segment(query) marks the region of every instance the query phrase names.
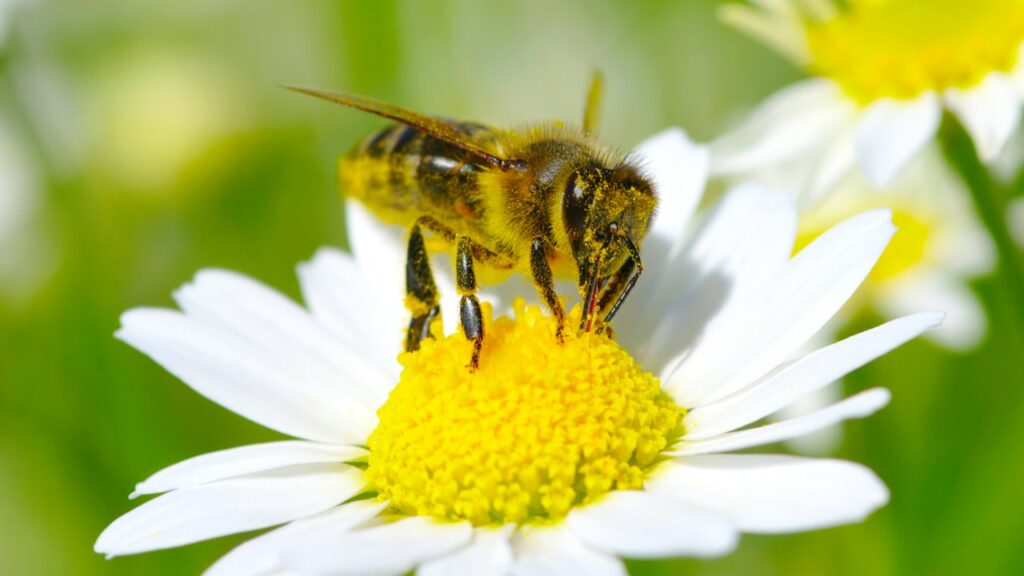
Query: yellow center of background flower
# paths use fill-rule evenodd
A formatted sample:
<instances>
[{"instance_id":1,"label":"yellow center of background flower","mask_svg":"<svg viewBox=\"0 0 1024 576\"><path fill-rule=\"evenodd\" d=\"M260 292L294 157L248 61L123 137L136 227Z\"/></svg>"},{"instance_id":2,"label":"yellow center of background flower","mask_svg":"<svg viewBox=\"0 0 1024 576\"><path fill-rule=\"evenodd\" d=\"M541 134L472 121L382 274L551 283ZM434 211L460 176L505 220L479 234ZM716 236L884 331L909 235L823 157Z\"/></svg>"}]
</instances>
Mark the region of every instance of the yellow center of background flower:
<instances>
[{"instance_id":1,"label":"yellow center of background flower","mask_svg":"<svg viewBox=\"0 0 1024 576\"><path fill-rule=\"evenodd\" d=\"M472 348L461 333L425 341L418 352L401 354L402 378L378 413L380 423L368 439L367 483L399 513L469 520L474 524L543 522L564 517L573 506L589 502L614 489L642 489L646 472L668 445L681 435L682 410L660 389L658 379L643 370L622 347L606 336L590 333L579 336L567 328L564 345L556 343L554 321L535 308L517 301L515 319L504 317L488 323L479 370L471 373L466 367ZM578 325L579 308L571 312L567 327Z\"/></svg>"},{"instance_id":2,"label":"yellow center of background flower","mask_svg":"<svg viewBox=\"0 0 1024 576\"><path fill-rule=\"evenodd\" d=\"M991 71L1009 72L1016 65L1019 49L1024 37L1024 2L1018 0L849 0L845 8L838 8L835 16L825 21L807 23L807 40L812 56L811 68L814 73L835 79L850 96L864 103L884 97L911 99L928 90L940 91L953 87L966 88L976 84Z\"/></svg>"},{"instance_id":3,"label":"yellow center of background flower","mask_svg":"<svg viewBox=\"0 0 1024 576\"><path fill-rule=\"evenodd\" d=\"M890 242L869 275L868 284L885 282L899 277L917 267L925 258L929 240L935 224L909 210L892 207L892 221L897 230ZM794 252L798 252L821 234L844 219L833 215L826 218L807 219L802 222L795 245ZM862 211L858 209L853 214Z\"/></svg>"}]
</instances>

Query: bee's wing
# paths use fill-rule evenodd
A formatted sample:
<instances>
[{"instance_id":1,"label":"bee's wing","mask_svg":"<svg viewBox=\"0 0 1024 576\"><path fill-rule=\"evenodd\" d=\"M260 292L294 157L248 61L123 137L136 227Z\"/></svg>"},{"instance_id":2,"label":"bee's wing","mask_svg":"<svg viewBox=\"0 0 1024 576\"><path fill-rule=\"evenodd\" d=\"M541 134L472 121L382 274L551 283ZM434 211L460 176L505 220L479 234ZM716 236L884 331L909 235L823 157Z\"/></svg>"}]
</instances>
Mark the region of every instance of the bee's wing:
<instances>
[{"instance_id":1,"label":"bee's wing","mask_svg":"<svg viewBox=\"0 0 1024 576\"><path fill-rule=\"evenodd\" d=\"M305 87L285 86L290 90L367 112L405 124L477 157L485 162L501 169L508 169L518 165L514 160L500 157L482 147L465 134L457 130L451 125L438 119L384 102L363 96L337 93Z\"/></svg>"}]
</instances>

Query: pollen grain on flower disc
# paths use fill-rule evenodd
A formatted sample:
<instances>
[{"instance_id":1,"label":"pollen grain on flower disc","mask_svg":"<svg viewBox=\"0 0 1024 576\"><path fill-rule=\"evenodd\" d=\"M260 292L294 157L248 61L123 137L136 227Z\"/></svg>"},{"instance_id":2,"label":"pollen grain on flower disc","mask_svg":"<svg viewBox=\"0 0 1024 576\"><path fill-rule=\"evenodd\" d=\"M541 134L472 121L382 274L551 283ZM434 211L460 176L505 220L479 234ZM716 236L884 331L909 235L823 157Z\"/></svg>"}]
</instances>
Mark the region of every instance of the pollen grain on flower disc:
<instances>
[{"instance_id":1,"label":"pollen grain on flower disc","mask_svg":"<svg viewBox=\"0 0 1024 576\"><path fill-rule=\"evenodd\" d=\"M806 39L814 72L836 80L850 96L866 103L884 97L902 99L914 98L928 90L940 92L948 88L968 88L978 83L990 72L1010 72L1017 63L1019 50L1024 39L1024 1L1011 0L849 0L848 5L827 20L808 23Z\"/></svg>"},{"instance_id":2,"label":"pollen grain on flower disc","mask_svg":"<svg viewBox=\"0 0 1024 576\"><path fill-rule=\"evenodd\" d=\"M553 321L538 309L517 303L515 319L503 317L488 324L480 368L472 373L465 367L472 347L460 333L424 342L419 352L402 354L403 373L385 405L379 411L379 425L367 440L370 451L365 479L398 513L470 520L473 524L542 522L563 517L574 506L592 501L613 489L641 489L646 473L663 449L680 436L683 411L660 389L658 380L639 366L626 351L608 337L592 333L579 336L567 329L564 345L556 344ZM567 323L579 322L579 311L574 309Z\"/></svg>"}]
</instances>

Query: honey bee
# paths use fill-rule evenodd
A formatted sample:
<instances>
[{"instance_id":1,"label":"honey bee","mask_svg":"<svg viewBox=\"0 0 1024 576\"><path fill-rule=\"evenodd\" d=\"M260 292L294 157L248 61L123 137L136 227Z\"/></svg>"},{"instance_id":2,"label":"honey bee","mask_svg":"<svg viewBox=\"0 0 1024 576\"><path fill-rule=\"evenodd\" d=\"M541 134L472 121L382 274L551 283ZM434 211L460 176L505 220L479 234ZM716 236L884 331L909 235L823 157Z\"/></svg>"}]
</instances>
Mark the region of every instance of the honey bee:
<instances>
[{"instance_id":1,"label":"honey bee","mask_svg":"<svg viewBox=\"0 0 1024 576\"><path fill-rule=\"evenodd\" d=\"M484 333L478 290L477 266L496 280L514 271L528 275L557 322L557 340L563 341L566 314L553 285L556 277L575 279L584 305L579 331L602 330L611 322L643 272L639 246L647 232L657 203L654 186L633 161L599 143L593 135L601 94L601 76L595 73L588 96L582 129L555 123L538 124L521 130L500 129L476 123L430 117L373 99L306 88L288 87L295 91L397 121L371 135L338 161L343 193L362 202L378 219L410 228L406 265L406 305L413 316L406 331L405 350L414 352L430 334L430 325L441 313L423 232L427 230L454 252L457 289L460 295L460 321L463 333L474 345L468 368L478 368Z\"/></svg>"}]
</instances>

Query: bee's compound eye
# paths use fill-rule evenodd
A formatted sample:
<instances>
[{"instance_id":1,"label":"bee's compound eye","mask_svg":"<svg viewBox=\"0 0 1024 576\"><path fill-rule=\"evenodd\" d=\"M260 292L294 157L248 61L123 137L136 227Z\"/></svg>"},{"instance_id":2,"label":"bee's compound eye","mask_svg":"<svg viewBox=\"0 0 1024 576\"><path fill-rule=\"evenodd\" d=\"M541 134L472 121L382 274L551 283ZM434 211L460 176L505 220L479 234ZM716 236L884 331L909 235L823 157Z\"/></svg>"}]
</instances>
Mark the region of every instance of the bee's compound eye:
<instances>
[{"instance_id":1,"label":"bee's compound eye","mask_svg":"<svg viewBox=\"0 0 1024 576\"><path fill-rule=\"evenodd\" d=\"M563 218L565 227L571 241L575 242L582 234L592 201L592 195L585 186L581 186L581 182L578 176L578 172L575 172L567 179L563 196Z\"/></svg>"}]
</instances>

